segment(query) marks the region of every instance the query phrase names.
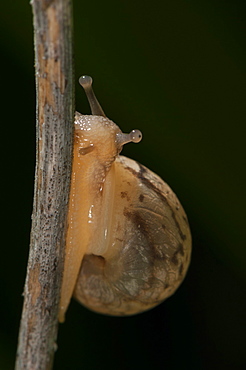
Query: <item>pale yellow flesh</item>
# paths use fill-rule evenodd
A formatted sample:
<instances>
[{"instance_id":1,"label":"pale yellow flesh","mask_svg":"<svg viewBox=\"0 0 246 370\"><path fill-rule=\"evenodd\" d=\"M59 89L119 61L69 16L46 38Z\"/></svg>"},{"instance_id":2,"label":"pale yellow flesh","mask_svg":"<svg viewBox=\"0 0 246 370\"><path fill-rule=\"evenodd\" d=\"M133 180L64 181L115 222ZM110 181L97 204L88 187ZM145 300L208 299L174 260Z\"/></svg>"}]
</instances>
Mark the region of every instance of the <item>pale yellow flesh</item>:
<instances>
[{"instance_id":1,"label":"pale yellow flesh","mask_svg":"<svg viewBox=\"0 0 246 370\"><path fill-rule=\"evenodd\" d=\"M103 124L107 127L106 135L115 137L115 131L119 131L118 127L111 121L102 117L92 116L83 116L78 114L77 123L75 130L75 141L69 206L68 217L68 228L66 240L66 246L63 279L61 294L59 314L59 321L63 322L65 318L65 313L71 300L83 257L85 253L103 254L104 250L108 243L108 237L110 234L110 229L112 210L112 202L108 202L113 189L114 173L114 165L112 163L116 154L114 140L109 140L105 141ZM93 143L93 150L87 154L81 155L80 150ZM100 217L103 209L104 216ZM96 130L96 135L92 131ZM107 174L107 182L105 180ZM92 237L94 241L92 244Z\"/></svg>"},{"instance_id":2,"label":"pale yellow flesh","mask_svg":"<svg viewBox=\"0 0 246 370\"><path fill-rule=\"evenodd\" d=\"M74 161L73 164L69 207L68 220L68 228L66 242L66 247L63 278L60 304L59 317L59 321L63 322L65 318L65 313L70 302L80 267L83 256L85 253L86 246L88 243L89 235L87 226L88 222L88 213L90 205L90 199L89 199L80 195L89 193L89 183L82 180L82 174L80 170L80 163ZM78 212L83 207L84 212Z\"/></svg>"}]
</instances>

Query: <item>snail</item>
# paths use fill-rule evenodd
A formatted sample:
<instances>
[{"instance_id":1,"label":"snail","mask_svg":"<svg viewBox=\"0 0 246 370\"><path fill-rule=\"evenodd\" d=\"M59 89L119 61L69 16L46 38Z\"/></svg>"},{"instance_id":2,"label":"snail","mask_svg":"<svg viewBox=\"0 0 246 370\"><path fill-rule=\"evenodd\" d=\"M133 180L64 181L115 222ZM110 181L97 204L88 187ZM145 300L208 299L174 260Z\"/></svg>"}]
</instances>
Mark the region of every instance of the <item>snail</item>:
<instances>
[{"instance_id":1,"label":"snail","mask_svg":"<svg viewBox=\"0 0 246 370\"><path fill-rule=\"evenodd\" d=\"M134 130L127 134L123 133L115 123L106 117L94 94L92 87L92 77L83 76L78 80L84 89L90 104L92 115L75 114L75 129L71 187L69 206L65 259L59 314L59 322L64 321L65 314L72 296L82 304L91 310L102 314L119 316L132 315L148 310L157 305L174 293L185 277L190 262L191 250L191 235L186 215L177 197L168 185L158 176L142 165L135 161L120 155L123 145L129 142L138 143L142 137L140 130Z\"/></svg>"}]
</instances>

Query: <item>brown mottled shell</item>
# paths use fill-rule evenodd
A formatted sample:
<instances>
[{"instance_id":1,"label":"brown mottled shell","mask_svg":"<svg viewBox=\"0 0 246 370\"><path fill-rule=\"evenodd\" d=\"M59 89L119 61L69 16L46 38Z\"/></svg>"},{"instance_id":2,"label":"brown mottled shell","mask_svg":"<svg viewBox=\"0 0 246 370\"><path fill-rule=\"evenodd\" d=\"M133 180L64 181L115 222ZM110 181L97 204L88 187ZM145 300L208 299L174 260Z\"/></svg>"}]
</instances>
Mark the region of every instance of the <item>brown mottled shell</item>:
<instances>
[{"instance_id":1,"label":"brown mottled shell","mask_svg":"<svg viewBox=\"0 0 246 370\"><path fill-rule=\"evenodd\" d=\"M174 293L184 278L190 261L191 251L191 236L186 215L177 197L166 183L158 176L137 162L122 156L118 156L114 164L114 189L111 189L109 202L112 202L112 217L110 227L109 247L103 255L85 254L74 293L76 299L91 310L110 315L132 315L152 308ZM104 217L103 209L99 217Z\"/></svg>"}]
</instances>

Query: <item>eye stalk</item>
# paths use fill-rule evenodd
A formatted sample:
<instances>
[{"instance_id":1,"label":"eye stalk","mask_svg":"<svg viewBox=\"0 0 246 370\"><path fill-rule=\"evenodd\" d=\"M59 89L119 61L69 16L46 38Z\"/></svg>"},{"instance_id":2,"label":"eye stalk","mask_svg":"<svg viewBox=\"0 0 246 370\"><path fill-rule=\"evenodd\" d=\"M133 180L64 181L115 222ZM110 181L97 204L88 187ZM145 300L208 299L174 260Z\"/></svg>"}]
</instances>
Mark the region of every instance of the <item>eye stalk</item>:
<instances>
[{"instance_id":1,"label":"eye stalk","mask_svg":"<svg viewBox=\"0 0 246 370\"><path fill-rule=\"evenodd\" d=\"M122 146L127 143L132 142L136 143L140 142L142 138L142 134L140 130L133 130L128 134L120 132L122 133L116 133L116 141L119 146Z\"/></svg>"},{"instance_id":2,"label":"eye stalk","mask_svg":"<svg viewBox=\"0 0 246 370\"><path fill-rule=\"evenodd\" d=\"M84 75L79 78L79 82L82 87L83 87L90 105L92 115L96 115L106 117L106 116L95 95L93 90L92 85L93 80L90 76Z\"/></svg>"}]
</instances>

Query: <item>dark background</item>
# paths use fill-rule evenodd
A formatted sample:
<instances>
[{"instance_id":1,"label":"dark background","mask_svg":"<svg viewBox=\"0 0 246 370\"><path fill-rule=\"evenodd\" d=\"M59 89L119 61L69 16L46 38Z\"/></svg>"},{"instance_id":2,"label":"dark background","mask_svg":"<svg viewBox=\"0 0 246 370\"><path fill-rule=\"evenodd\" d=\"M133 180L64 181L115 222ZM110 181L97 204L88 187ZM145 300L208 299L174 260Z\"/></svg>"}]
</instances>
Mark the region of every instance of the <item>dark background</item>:
<instances>
[{"instance_id":1,"label":"dark background","mask_svg":"<svg viewBox=\"0 0 246 370\"><path fill-rule=\"evenodd\" d=\"M76 1L74 7L76 94L76 107L80 112L89 113L84 93L76 81L81 74L91 74L94 79L94 88L105 113L127 133L134 128L142 129L144 137L140 145L127 145L123 154L139 161L163 177L178 195L188 215L193 235L193 256L187 278L174 296L152 311L131 318L111 318L92 313L73 301L68 311L66 321L59 329L58 348L55 359L55 369L91 370L96 369L246 369L245 332L246 326L245 169L246 27L246 5L244 1L232 0L118 1ZM35 156L35 99L32 14L28 1L9 1L0 4L1 52L1 136L2 189L0 281L0 370L13 369L22 304L22 294L28 253Z\"/></svg>"}]
</instances>

